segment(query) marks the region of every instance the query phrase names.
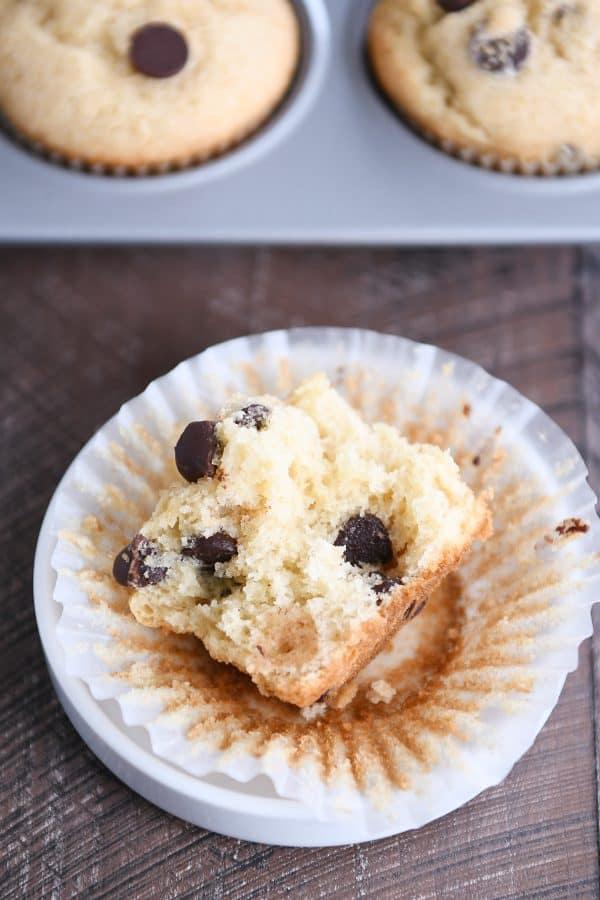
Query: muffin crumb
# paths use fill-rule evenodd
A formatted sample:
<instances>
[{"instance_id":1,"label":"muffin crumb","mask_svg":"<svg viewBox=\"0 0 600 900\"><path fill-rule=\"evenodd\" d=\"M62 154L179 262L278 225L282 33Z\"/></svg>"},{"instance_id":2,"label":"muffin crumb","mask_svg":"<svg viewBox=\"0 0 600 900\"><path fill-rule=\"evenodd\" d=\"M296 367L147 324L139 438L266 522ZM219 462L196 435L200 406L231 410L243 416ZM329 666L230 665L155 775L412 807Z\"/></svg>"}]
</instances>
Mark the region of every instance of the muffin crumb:
<instances>
[{"instance_id":1,"label":"muffin crumb","mask_svg":"<svg viewBox=\"0 0 600 900\"><path fill-rule=\"evenodd\" d=\"M384 679L379 679L372 682L366 695L368 700L373 704L384 703L389 703L396 694L397 690L388 682Z\"/></svg>"}]
</instances>

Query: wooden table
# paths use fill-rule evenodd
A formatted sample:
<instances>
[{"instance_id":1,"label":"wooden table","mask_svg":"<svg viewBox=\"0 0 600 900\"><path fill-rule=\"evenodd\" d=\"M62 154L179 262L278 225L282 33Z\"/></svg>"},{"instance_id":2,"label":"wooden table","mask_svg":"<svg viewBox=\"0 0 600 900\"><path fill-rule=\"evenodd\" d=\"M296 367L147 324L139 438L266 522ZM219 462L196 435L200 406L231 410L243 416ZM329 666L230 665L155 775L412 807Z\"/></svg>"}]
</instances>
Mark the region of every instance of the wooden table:
<instances>
[{"instance_id":1,"label":"wooden table","mask_svg":"<svg viewBox=\"0 0 600 900\"><path fill-rule=\"evenodd\" d=\"M484 793L465 807L419 831L360 846L301 850L257 845L221 837L171 818L132 793L92 756L68 722L50 686L34 624L31 577L34 543L45 507L65 467L94 429L150 380L211 343L253 331L302 324L359 325L433 342L472 358L540 403L572 436L588 460L597 489L600 482L600 251L591 249L451 249L438 251L267 249L48 249L0 249L2 469L1 498L3 613L0 641L1 702L0 893L4 897L278 898L357 897L566 898L599 896L597 763L600 714L600 639L582 646L578 671L570 676L558 705L534 746L501 785Z\"/></svg>"}]
</instances>

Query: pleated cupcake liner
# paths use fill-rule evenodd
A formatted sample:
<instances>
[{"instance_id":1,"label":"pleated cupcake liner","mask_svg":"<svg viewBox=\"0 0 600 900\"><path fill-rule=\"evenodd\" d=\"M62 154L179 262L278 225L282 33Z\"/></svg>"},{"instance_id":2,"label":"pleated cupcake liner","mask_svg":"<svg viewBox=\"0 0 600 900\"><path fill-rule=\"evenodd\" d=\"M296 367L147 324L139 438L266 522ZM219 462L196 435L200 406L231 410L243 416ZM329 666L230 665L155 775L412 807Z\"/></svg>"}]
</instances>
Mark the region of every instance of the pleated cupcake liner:
<instances>
[{"instance_id":1,"label":"pleated cupcake liner","mask_svg":"<svg viewBox=\"0 0 600 900\"><path fill-rule=\"evenodd\" d=\"M357 816L374 835L392 820L399 831L420 826L457 807L502 779L529 747L557 701L567 673L577 666L578 646L592 631L590 612L600 574L599 525L585 466L572 442L536 405L473 363L431 346L358 329L308 328L259 334L212 347L155 381L97 432L76 458L59 488L56 508L57 540L52 562L57 577L54 598L62 610L57 629L69 674L83 680L98 701L117 700L125 723L144 727L156 754L199 778L218 773L240 782L267 775L279 795L300 801L324 821ZM475 491L493 489L494 537L473 550L465 563L434 595L421 615L404 628L355 681L356 697L342 711L320 707L306 712L260 695L248 677L213 661L194 637L170 635L140 626L129 612L127 592L111 579L112 559L150 513L161 488L177 478L171 451L179 431L189 420L214 414L231 393L286 395L301 379L322 370L368 419L391 422L412 439L430 440L449 448Z\"/></svg>"}]
</instances>

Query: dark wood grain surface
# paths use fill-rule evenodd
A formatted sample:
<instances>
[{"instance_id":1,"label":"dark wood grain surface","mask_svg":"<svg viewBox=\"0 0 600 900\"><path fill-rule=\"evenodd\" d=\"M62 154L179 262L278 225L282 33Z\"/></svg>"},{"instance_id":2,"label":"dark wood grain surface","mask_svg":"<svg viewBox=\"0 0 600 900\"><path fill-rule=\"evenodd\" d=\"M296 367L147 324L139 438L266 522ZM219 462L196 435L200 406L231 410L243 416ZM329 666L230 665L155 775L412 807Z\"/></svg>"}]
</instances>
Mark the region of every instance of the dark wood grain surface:
<instances>
[{"instance_id":1,"label":"dark wood grain surface","mask_svg":"<svg viewBox=\"0 0 600 900\"><path fill-rule=\"evenodd\" d=\"M594 485L600 487L600 251L593 249L450 249L437 251L234 249L6 249L0 249L0 407L2 434L0 497L2 616L0 632L0 893L1 897L254 898L522 898L599 897L597 753L600 735L600 638L581 647L579 669L569 677L558 706L532 748L501 785L485 792L465 807L419 831L359 846L328 849L286 849L247 843L218 836L172 818L133 794L92 756L68 722L50 686L34 624L31 581L34 544L44 510L65 467L94 429L150 380L211 343L250 332L297 324L335 324L364 326L432 342L471 357L539 402L569 433L588 460Z\"/></svg>"}]
</instances>

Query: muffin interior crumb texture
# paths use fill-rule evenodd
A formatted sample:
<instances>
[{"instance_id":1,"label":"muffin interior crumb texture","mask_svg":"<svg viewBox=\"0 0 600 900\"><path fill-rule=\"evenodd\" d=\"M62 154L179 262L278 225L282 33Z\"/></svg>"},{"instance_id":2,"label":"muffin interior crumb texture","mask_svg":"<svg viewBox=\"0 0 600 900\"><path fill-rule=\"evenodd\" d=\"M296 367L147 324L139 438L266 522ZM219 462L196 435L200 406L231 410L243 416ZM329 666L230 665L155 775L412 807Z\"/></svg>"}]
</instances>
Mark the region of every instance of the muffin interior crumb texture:
<instances>
[{"instance_id":1,"label":"muffin interior crumb texture","mask_svg":"<svg viewBox=\"0 0 600 900\"><path fill-rule=\"evenodd\" d=\"M367 424L320 374L302 383L285 402L271 396L233 397L214 422L189 425L177 444L176 460L185 477L162 493L153 514L115 563L116 580L133 588L129 606L142 624L197 636L214 658L247 672L262 692L303 707L325 700L334 702L342 687L370 660L389 637L419 612L432 589L446 573L456 567L474 539L487 537L490 527L486 497L476 497L463 481L450 453L428 444L411 444L388 424Z\"/></svg>"}]
</instances>

